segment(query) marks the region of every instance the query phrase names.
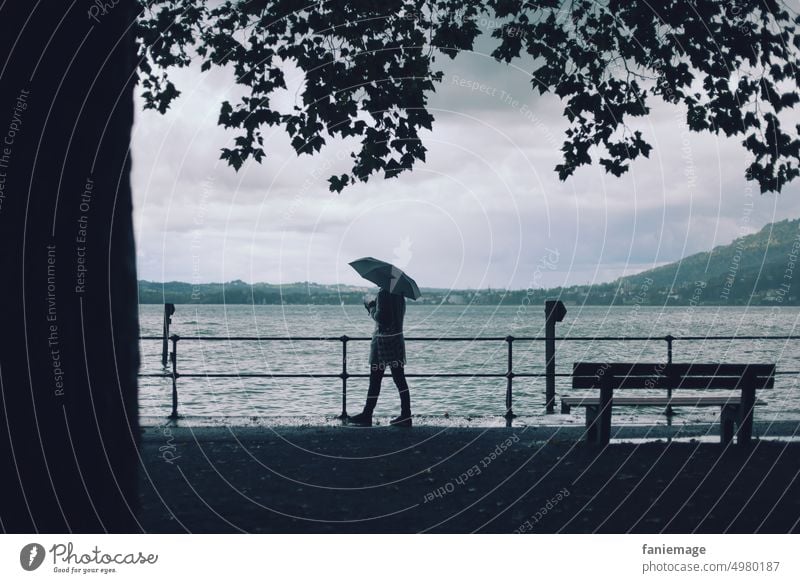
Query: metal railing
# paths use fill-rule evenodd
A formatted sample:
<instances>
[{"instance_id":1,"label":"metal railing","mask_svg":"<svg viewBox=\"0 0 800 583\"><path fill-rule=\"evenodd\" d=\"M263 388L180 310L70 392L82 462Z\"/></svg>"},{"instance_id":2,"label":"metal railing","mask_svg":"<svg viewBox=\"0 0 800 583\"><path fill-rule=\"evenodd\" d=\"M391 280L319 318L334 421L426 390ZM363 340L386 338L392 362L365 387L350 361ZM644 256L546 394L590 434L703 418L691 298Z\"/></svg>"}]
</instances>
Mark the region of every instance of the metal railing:
<instances>
[{"instance_id":1,"label":"metal railing","mask_svg":"<svg viewBox=\"0 0 800 583\"><path fill-rule=\"evenodd\" d=\"M328 336L316 337L210 336L181 336L173 334L168 337L172 348L169 354L169 371L161 373L141 373L140 377L170 378L172 382L172 404L171 419L178 419L178 391L177 382L179 378L335 378L341 379L341 419L347 418L347 381L351 378L369 378L369 374L347 372L347 348L349 342L371 341L371 337ZM326 374L298 373L185 373L178 371L178 343L182 340L208 342L341 342L342 365L341 372ZM554 328L548 327L546 336L538 337L516 336L474 337L405 337L407 342L505 342L507 346L507 368L505 372L486 373L408 373L405 377L444 378L506 378L505 411L504 417L509 421L516 416L512 407L514 378L546 378L545 408L547 413L554 413L555 393L555 377L572 377L571 373L555 373L555 352L546 356L546 373L515 372L513 366L513 346L515 342L536 342L573 341L577 342L616 341L665 341L667 350L667 362L672 363L673 343L679 341L799 340L799 335L749 336L689 336L677 337L670 335L662 336L614 336L558 337L550 333ZM163 336L140 336L141 341L163 341ZM776 374L800 374L800 371L777 371ZM671 396L670 388L667 396Z\"/></svg>"},{"instance_id":2,"label":"metal railing","mask_svg":"<svg viewBox=\"0 0 800 583\"><path fill-rule=\"evenodd\" d=\"M349 373L347 369L347 347L349 342L371 341L372 337L350 337L345 335L324 337L261 337L239 336L186 336L172 335L168 337L173 346L169 354L170 372L156 373L141 373L140 377L172 378L172 411L170 418L178 418L178 402L177 379L183 378L341 378L342 388L342 408L340 418L347 418L347 382L349 378L368 378L370 374L360 373ZM177 364L178 344L180 340L217 342L221 341L242 342L254 341L263 342L287 341L292 342L342 342L342 368L340 373L319 374L305 373L183 373L178 371ZM518 341L544 341L543 337L522 337L506 336L504 337L446 337L440 338L418 337L404 337L407 342L431 341L438 342L493 342L504 341L507 345L507 368L505 372L491 373L406 373L407 378L423 377L428 378L507 378L505 401L506 411L504 416L508 419L515 417L512 408L513 379L519 377L526 378L545 377L546 373L513 372L513 342ZM141 336L139 340L154 341L162 341L162 336Z\"/></svg>"}]
</instances>

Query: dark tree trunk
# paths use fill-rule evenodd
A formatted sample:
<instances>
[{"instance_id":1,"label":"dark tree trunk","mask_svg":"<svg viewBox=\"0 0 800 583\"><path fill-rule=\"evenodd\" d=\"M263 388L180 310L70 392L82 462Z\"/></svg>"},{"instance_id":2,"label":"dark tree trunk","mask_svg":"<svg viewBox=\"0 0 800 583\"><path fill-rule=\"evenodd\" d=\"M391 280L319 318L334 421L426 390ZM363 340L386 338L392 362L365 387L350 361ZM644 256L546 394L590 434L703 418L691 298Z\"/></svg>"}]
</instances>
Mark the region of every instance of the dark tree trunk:
<instances>
[{"instance_id":1,"label":"dark tree trunk","mask_svg":"<svg viewBox=\"0 0 800 583\"><path fill-rule=\"evenodd\" d=\"M0 10L0 247L2 253L0 378L2 399L0 426L0 475L3 479L0 526L5 532L93 532L138 530L135 515L138 441L137 396L138 343L137 298L128 146L133 118L135 43L132 25L137 9L133 0L99 2L80 0L73 3L6 2Z\"/></svg>"}]
</instances>

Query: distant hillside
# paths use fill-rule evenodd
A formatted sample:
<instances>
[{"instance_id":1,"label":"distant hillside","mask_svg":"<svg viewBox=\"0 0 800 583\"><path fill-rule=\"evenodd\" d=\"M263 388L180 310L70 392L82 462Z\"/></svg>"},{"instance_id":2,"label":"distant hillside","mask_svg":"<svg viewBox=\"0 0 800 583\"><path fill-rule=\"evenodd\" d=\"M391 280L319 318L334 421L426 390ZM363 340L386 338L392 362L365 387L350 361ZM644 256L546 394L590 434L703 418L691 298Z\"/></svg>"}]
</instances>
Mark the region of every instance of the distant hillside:
<instances>
[{"instance_id":1,"label":"distant hillside","mask_svg":"<svg viewBox=\"0 0 800 583\"><path fill-rule=\"evenodd\" d=\"M376 292L375 286L330 285L302 282L278 285L265 283L249 284L240 280L224 283L210 283L194 284L182 282L153 282L141 280L139 284L139 303L145 304L169 302L179 304L320 304L336 305L340 303L358 305L362 304L365 294ZM483 290L479 292L472 290L461 292L437 288L422 288L423 297L418 303L441 303L442 299L451 303L466 303L465 298L481 297L486 299L480 303L498 303L502 298L504 291Z\"/></svg>"},{"instance_id":2,"label":"distant hillside","mask_svg":"<svg viewBox=\"0 0 800 583\"><path fill-rule=\"evenodd\" d=\"M800 219L769 224L757 233L739 238L729 244L689 256L680 261L607 283L563 288L527 290L450 290L435 288L422 288L423 296L417 303L427 304L538 305L548 298L559 298L569 304L604 305L800 305L800 264L795 266L800 250ZM193 284L181 282L139 282L140 303L217 304L361 304L365 293L375 289L370 287L330 285L304 282L280 285L263 283L250 284L237 280L226 283Z\"/></svg>"},{"instance_id":3,"label":"distant hillside","mask_svg":"<svg viewBox=\"0 0 800 583\"><path fill-rule=\"evenodd\" d=\"M756 233L736 239L730 244L716 247L709 252L702 252L686 257L680 261L617 280L615 284L625 290L627 295L637 291L641 293L646 286L683 303L698 295L704 304L789 304L798 305L800 268L795 278L795 266L800 248L800 219L769 224ZM653 293L644 293L650 298Z\"/></svg>"},{"instance_id":4,"label":"distant hillside","mask_svg":"<svg viewBox=\"0 0 800 583\"><path fill-rule=\"evenodd\" d=\"M212 283L194 284L182 282L161 282L139 281L139 303L162 303L167 302L185 304L306 304L310 303L321 304L360 304L364 295L369 289L365 287L321 285L314 283L295 283L282 285L263 283L249 284L240 280L225 283Z\"/></svg>"},{"instance_id":5,"label":"distant hillside","mask_svg":"<svg viewBox=\"0 0 800 583\"><path fill-rule=\"evenodd\" d=\"M624 278L633 283L640 283L646 278L651 278L656 286L669 286L676 282L691 282L704 279L711 280L729 275L738 269L741 273L756 274L763 266L785 269L789 254L800 236L800 219L790 221L786 220L766 225L760 232L737 239L730 244L716 247L709 252L703 252L688 256L681 261Z\"/></svg>"}]
</instances>

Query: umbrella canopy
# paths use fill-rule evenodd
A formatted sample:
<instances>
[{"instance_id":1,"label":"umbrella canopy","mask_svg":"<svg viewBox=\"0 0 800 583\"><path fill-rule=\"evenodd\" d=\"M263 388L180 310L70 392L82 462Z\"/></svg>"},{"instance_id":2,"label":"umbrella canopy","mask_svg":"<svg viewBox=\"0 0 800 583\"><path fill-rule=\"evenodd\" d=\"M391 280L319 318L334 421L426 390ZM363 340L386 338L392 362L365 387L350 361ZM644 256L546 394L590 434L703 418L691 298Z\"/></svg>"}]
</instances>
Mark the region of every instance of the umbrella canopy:
<instances>
[{"instance_id":1,"label":"umbrella canopy","mask_svg":"<svg viewBox=\"0 0 800 583\"><path fill-rule=\"evenodd\" d=\"M415 281L400 269L389 263L370 257L365 257L353 261L349 263L362 277L393 294L402 295L414 300L418 299L422 295Z\"/></svg>"}]
</instances>

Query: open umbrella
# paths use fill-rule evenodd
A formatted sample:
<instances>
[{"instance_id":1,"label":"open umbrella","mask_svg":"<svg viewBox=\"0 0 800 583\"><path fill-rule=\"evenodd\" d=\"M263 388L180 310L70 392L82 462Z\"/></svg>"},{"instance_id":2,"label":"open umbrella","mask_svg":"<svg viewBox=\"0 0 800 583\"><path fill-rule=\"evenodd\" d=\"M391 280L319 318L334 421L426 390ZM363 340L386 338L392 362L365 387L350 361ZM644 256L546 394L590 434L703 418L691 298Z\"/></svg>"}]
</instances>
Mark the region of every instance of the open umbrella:
<instances>
[{"instance_id":1,"label":"open umbrella","mask_svg":"<svg viewBox=\"0 0 800 583\"><path fill-rule=\"evenodd\" d=\"M365 257L353 261L349 263L362 277L393 294L402 295L414 300L418 299L422 295L415 281L400 269L389 263L370 257Z\"/></svg>"}]
</instances>

